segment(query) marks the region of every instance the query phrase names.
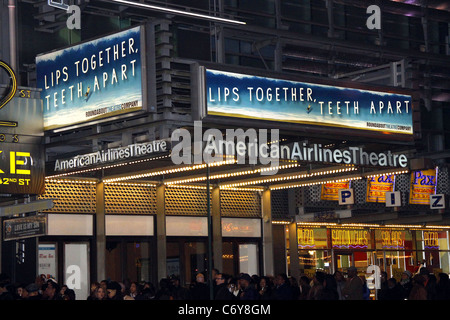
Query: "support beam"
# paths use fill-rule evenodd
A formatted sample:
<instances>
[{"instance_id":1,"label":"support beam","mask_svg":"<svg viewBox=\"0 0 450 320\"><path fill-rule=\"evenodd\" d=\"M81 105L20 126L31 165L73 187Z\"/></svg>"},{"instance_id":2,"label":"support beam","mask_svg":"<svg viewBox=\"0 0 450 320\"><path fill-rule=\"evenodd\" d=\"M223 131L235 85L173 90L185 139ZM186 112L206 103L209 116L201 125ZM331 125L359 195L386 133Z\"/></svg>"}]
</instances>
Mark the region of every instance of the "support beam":
<instances>
[{"instance_id":1,"label":"support beam","mask_svg":"<svg viewBox=\"0 0 450 320\"><path fill-rule=\"evenodd\" d=\"M105 212L105 205L104 186L104 182L99 182L96 186L96 213L95 217L96 225L95 235L96 239L96 254L97 276L97 281L100 281L106 278L106 235Z\"/></svg>"},{"instance_id":2,"label":"support beam","mask_svg":"<svg viewBox=\"0 0 450 320\"><path fill-rule=\"evenodd\" d=\"M274 275L273 247L272 226L271 201L271 193L270 189L265 189L262 194L262 233L263 267L263 273L267 275Z\"/></svg>"},{"instance_id":3,"label":"support beam","mask_svg":"<svg viewBox=\"0 0 450 320\"><path fill-rule=\"evenodd\" d=\"M289 224L289 252L290 256L289 275L292 277L296 278L297 280L300 278L299 257L297 243L298 243L297 236L297 225L295 221L293 223Z\"/></svg>"},{"instance_id":4,"label":"support beam","mask_svg":"<svg viewBox=\"0 0 450 320\"><path fill-rule=\"evenodd\" d=\"M220 206L220 188L216 185L212 190L212 213L213 235L213 254L214 268L215 268L222 272L223 270L223 265L222 252L223 254L222 235L221 213Z\"/></svg>"},{"instance_id":5,"label":"support beam","mask_svg":"<svg viewBox=\"0 0 450 320\"><path fill-rule=\"evenodd\" d=\"M156 225L157 256L157 275L158 279L167 278L167 265L166 258L167 260L166 235L165 196L165 184L161 184L156 187Z\"/></svg>"}]
</instances>

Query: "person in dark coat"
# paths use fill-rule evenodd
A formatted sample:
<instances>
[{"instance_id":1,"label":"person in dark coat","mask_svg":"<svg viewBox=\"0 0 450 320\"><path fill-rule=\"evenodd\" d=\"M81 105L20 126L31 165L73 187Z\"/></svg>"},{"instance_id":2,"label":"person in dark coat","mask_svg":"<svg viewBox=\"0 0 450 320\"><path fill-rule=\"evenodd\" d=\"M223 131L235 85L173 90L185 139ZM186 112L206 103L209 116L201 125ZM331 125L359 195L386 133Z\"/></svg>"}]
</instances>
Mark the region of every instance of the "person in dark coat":
<instances>
[{"instance_id":1,"label":"person in dark coat","mask_svg":"<svg viewBox=\"0 0 450 320\"><path fill-rule=\"evenodd\" d=\"M240 300L256 300L258 299L258 295L254 284L253 283L252 279L249 274L244 273L240 276L239 280L240 282L240 286L242 290L239 297Z\"/></svg>"},{"instance_id":2,"label":"person in dark coat","mask_svg":"<svg viewBox=\"0 0 450 320\"><path fill-rule=\"evenodd\" d=\"M286 274L282 273L276 276L275 280L275 284L274 297L273 295L274 300L292 300L292 291L289 284L289 281Z\"/></svg>"},{"instance_id":3,"label":"person in dark coat","mask_svg":"<svg viewBox=\"0 0 450 320\"><path fill-rule=\"evenodd\" d=\"M210 296L209 287L205 282L205 278L203 274L201 273L200 273L196 275L196 280L192 287L190 289L191 296L193 300L210 300Z\"/></svg>"},{"instance_id":4,"label":"person in dark coat","mask_svg":"<svg viewBox=\"0 0 450 320\"><path fill-rule=\"evenodd\" d=\"M231 278L231 276L226 274L220 273L218 273L215 280L216 281L216 285L214 291L214 299L217 300L233 300L237 298L231 293L231 291L229 287Z\"/></svg>"}]
</instances>

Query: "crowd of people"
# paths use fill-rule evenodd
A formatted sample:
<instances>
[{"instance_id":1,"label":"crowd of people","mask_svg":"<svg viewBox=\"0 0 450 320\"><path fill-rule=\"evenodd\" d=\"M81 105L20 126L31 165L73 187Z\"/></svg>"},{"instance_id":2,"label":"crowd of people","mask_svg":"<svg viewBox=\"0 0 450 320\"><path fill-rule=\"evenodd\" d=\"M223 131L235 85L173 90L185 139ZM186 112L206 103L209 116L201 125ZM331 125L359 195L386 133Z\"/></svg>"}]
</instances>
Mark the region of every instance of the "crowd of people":
<instances>
[{"instance_id":1,"label":"crowd of people","mask_svg":"<svg viewBox=\"0 0 450 320\"><path fill-rule=\"evenodd\" d=\"M447 273L439 273L437 277L425 268L421 268L415 275L408 271L403 272L401 279L389 278L386 272L382 272L380 278L380 288L371 294L364 276L359 276L356 267L350 267L345 274L339 271L333 274L317 271L312 278L302 275L298 280L285 274L279 274L274 277L270 276L260 276L243 273L236 277L213 270L213 282L211 288L204 274L199 272L192 283L187 287L181 285L179 277L173 276L161 279L157 287L149 282L114 281L108 280L92 283L90 293L87 300L212 300L242 300L369 300L373 299L382 300L450 300L450 281ZM27 285L13 285L9 277L4 274L0 274L0 300L76 300L75 292L64 285L60 286L55 280L37 277L35 282Z\"/></svg>"}]
</instances>

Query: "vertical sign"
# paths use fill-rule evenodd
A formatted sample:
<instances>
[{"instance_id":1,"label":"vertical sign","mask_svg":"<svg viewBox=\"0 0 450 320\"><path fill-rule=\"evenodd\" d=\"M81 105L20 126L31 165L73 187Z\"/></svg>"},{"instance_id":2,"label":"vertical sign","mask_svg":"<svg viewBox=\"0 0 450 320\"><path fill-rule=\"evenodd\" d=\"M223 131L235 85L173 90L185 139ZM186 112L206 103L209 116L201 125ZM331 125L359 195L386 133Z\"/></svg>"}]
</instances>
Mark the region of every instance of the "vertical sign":
<instances>
[{"instance_id":1,"label":"vertical sign","mask_svg":"<svg viewBox=\"0 0 450 320\"><path fill-rule=\"evenodd\" d=\"M415 204L430 205L430 195L435 194L436 192L438 168L426 170L416 171L411 173L410 195L409 202L411 204Z\"/></svg>"}]
</instances>

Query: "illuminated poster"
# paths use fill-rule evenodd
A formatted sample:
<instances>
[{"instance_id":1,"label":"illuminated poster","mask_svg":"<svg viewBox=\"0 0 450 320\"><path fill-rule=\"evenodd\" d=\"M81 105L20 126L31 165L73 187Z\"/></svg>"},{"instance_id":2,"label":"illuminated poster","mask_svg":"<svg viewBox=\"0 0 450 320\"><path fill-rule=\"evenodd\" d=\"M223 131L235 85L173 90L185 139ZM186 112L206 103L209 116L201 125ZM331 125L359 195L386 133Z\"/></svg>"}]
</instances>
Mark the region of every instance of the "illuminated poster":
<instances>
[{"instance_id":1,"label":"illuminated poster","mask_svg":"<svg viewBox=\"0 0 450 320\"><path fill-rule=\"evenodd\" d=\"M386 201L386 192L392 192L394 187L395 175L385 175L381 176L371 177L367 179L367 185L366 202L370 202L385 203Z\"/></svg>"},{"instance_id":2,"label":"illuminated poster","mask_svg":"<svg viewBox=\"0 0 450 320\"><path fill-rule=\"evenodd\" d=\"M310 249L327 249L327 229L323 228L297 228L297 236L298 248L307 250Z\"/></svg>"},{"instance_id":3,"label":"illuminated poster","mask_svg":"<svg viewBox=\"0 0 450 320\"><path fill-rule=\"evenodd\" d=\"M41 97L43 101L44 119L44 129L47 130L87 122L143 109L142 65L141 56L144 50L141 41L141 27L135 27L124 31L64 49L40 55L36 57L37 79L37 87L42 89Z\"/></svg>"},{"instance_id":4,"label":"illuminated poster","mask_svg":"<svg viewBox=\"0 0 450 320\"><path fill-rule=\"evenodd\" d=\"M430 169L428 170L415 171L411 173L410 193L409 204L418 204L429 205L430 201L430 194L436 194L437 177L438 169Z\"/></svg>"},{"instance_id":5,"label":"illuminated poster","mask_svg":"<svg viewBox=\"0 0 450 320\"><path fill-rule=\"evenodd\" d=\"M411 240L411 235L410 231L385 229L381 230L375 230L376 248L379 249L397 250L400 249L410 249L411 245L410 246Z\"/></svg>"},{"instance_id":6,"label":"illuminated poster","mask_svg":"<svg viewBox=\"0 0 450 320\"><path fill-rule=\"evenodd\" d=\"M407 95L307 83L213 70L206 70L206 115L234 117L295 123L365 130L379 132L412 135L413 131L411 96Z\"/></svg>"},{"instance_id":7,"label":"illuminated poster","mask_svg":"<svg viewBox=\"0 0 450 320\"><path fill-rule=\"evenodd\" d=\"M331 229L331 236L332 244L333 248L344 249L364 249L369 247L370 243L370 239L371 235L369 230L357 229Z\"/></svg>"},{"instance_id":8,"label":"illuminated poster","mask_svg":"<svg viewBox=\"0 0 450 320\"><path fill-rule=\"evenodd\" d=\"M346 182L340 182L328 183L322 184L321 196L321 200L327 200L338 201L339 199L339 190L342 189L349 189L349 183L348 181Z\"/></svg>"}]
</instances>

